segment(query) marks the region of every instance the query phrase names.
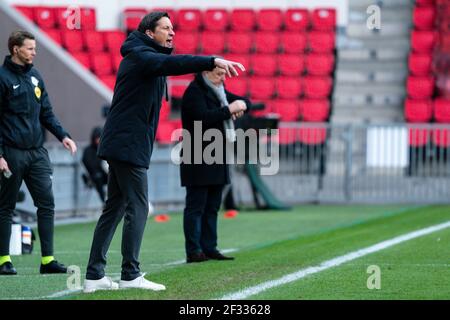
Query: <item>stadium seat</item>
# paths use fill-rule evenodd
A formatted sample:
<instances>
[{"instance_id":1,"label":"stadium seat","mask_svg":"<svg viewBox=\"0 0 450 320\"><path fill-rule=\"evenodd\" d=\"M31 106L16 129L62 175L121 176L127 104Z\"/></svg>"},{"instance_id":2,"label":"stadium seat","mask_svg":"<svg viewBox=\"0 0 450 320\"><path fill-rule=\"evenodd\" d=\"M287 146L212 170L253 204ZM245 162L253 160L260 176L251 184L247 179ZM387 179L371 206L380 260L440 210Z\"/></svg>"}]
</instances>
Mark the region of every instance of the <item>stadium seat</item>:
<instances>
[{"instance_id":1,"label":"stadium seat","mask_svg":"<svg viewBox=\"0 0 450 320\"><path fill-rule=\"evenodd\" d=\"M137 29L142 18L147 14L147 10L143 8L129 8L124 10L123 15L123 22L124 26L127 31L132 31Z\"/></svg>"},{"instance_id":2,"label":"stadium seat","mask_svg":"<svg viewBox=\"0 0 450 320\"><path fill-rule=\"evenodd\" d=\"M260 9L256 14L256 22L258 30L265 31L276 31L280 30L282 26L283 18L282 13L280 9Z\"/></svg>"},{"instance_id":3,"label":"stadium seat","mask_svg":"<svg viewBox=\"0 0 450 320\"><path fill-rule=\"evenodd\" d=\"M426 6L422 7L415 7L413 13L413 24L416 30L432 30L434 27L436 19L436 11L434 6Z\"/></svg>"},{"instance_id":4,"label":"stadium seat","mask_svg":"<svg viewBox=\"0 0 450 320\"><path fill-rule=\"evenodd\" d=\"M336 25L336 13L335 9L331 8L318 8L313 10L311 18L312 26L313 30L320 31L331 31L335 29Z\"/></svg>"},{"instance_id":5,"label":"stadium seat","mask_svg":"<svg viewBox=\"0 0 450 320\"><path fill-rule=\"evenodd\" d=\"M328 53L333 51L335 47L335 34L336 33L332 32L313 31L308 33L308 42L310 50L315 53Z\"/></svg>"},{"instance_id":6,"label":"stadium seat","mask_svg":"<svg viewBox=\"0 0 450 320\"><path fill-rule=\"evenodd\" d=\"M177 54L194 54L197 52L199 41L199 35L195 32L182 31L178 31L176 34L174 39L175 43L174 47Z\"/></svg>"},{"instance_id":7,"label":"stadium seat","mask_svg":"<svg viewBox=\"0 0 450 320\"><path fill-rule=\"evenodd\" d=\"M112 60L110 54L106 53L96 53L98 54L91 55L91 63L92 71L98 76L103 76L112 75L113 71Z\"/></svg>"},{"instance_id":8,"label":"stadium seat","mask_svg":"<svg viewBox=\"0 0 450 320\"><path fill-rule=\"evenodd\" d=\"M270 99L274 96L275 90L274 82L272 78L266 77L251 77L249 83L249 90L251 99L260 100L266 100Z\"/></svg>"},{"instance_id":9,"label":"stadium seat","mask_svg":"<svg viewBox=\"0 0 450 320\"><path fill-rule=\"evenodd\" d=\"M102 33L98 31L89 30L87 31L83 31L82 33L83 37L84 45L88 52L94 53L103 52L105 47L104 42L104 37Z\"/></svg>"},{"instance_id":10,"label":"stadium seat","mask_svg":"<svg viewBox=\"0 0 450 320\"><path fill-rule=\"evenodd\" d=\"M204 54L211 54L216 55L221 54L224 52L225 48L225 37L226 33L222 32L212 31L204 31L201 35L201 52Z\"/></svg>"},{"instance_id":11,"label":"stadium seat","mask_svg":"<svg viewBox=\"0 0 450 320\"><path fill-rule=\"evenodd\" d=\"M171 97L177 98L181 99L183 96L185 91L186 91L188 84L169 84L169 93Z\"/></svg>"},{"instance_id":12,"label":"stadium seat","mask_svg":"<svg viewBox=\"0 0 450 320\"><path fill-rule=\"evenodd\" d=\"M437 98L434 102L434 117L436 122L443 123L449 123L450 125L450 100L445 99L441 98Z\"/></svg>"},{"instance_id":13,"label":"stadium seat","mask_svg":"<svg viewBox=\"0 0 450 320\"><path fill-rule=\"evenodd\" d=\"M281 44L284 53L290 53L295 54L304 53L306 46L307 41L306 38L306 34L301 32L285 32L281 33Z\"/></svg>"},{"instance_id":14,"label":"stadium seat","mask_svg":"<svg viewBox=\"0 0 450 320\"><path fill-rule=\"evenodd\" d=\"M122 56L118 53L115 53L111 54L113 69L115 73L117 73L119 69L120 64L122 60Z\"/></svg>"},{"instance_id":15,"label":"stadium seat","mask_svg":"<svg viewBox=\"0 0 450 320\"><path fill-rule=\"evenodd\" d=\"M96 12L94 8L85 7L81 7L81 26L82 30L95 30L96 28Z\"/></svg>"},{"instance_id":16,"label":"stadium seat","mask_svg":"<svg viewBox=\"0 0 450 320\"><path fill-rule=\"evenodd\" d=\"M74 6L72 7L58 7L54 8L55 16L57 25L60 29L73 30L96 30L96 13L94 8L84 7L78 8ZM80 15L78 20L77 14Z\"/></svg>"},{"instance_id":17,"label":"stadium seat","mask_svg":"<svg viewBox=\"0 0 450 320\"><path fill-rule=\"evenodd\" d=\"M280 115L280 120L283 121L298 121L300 116L300 106L298 100L289 99L284 99L280 100L275 100L272 105L272 111Z\"/></svg>"},{"instance_id":18,"label":"stadium seat","mask_svg":"<svg viewBox=\"0 0 450 320\"><path fill-rule=\"evenodd\" d=\"M432 117L433 109L432 100L425 100L405 99L405 111L404 109L405 116L405 120L408 122L418 123L416 122L422 123L429 122Z\"/></svg>"},{"instance_id":19,"label":"stadium seat","mask_svg":"<svg viewBox=\"0 0 450 320\"><path fill-rule=\"evenodd\" d=\"M101 76L99 77L102 82L108 87L112 90L114 90L115 83L116 81L116 77L113 75L107 75L105 76Z\"/></svg>"},{"instance_id":20,"label":"stadium seat","mask_svg":"<svg viewBox=\"0 0 450 320\"><path fill-rule=\"evenodd\" d=\"M89 54L84 52L78 52L72 54L73 58L74 58L83 65L86 69L90 70L91 68L91 59Z\"/></svg>"},{"instance_id":21,"label":"stadium seat","mask_svg":"<svg viewBox=\"0 0 450 320\"><path fill-rule=\"evenodd\" d=\"M450 146L450 129L442 128L438 128L433 130L432 137L432 141L435 146L442 148L449 148Z\"/></svg>"},{"instance_id":22,"label":"stadium seat","mask_svg":"<svg viewBox=\"0 0 450 320\"><path fill-rule=\"evenodd\" d=\"M330 112L330 101L326 99L305 99L301 101L302 120L308 122L323 122L328 120Z\"/></svg>"},{"instance_id":23,"label":"stadium seat","mask_svg":"<svg viewBox=\"0 0 450 320\"><path fill-rule=\"evenodd\" d=\"M225 31L227 28L229 24L229 14L227 10L223 9L207 9L203 14L203 23L205 30L210 31Z\"/></svg>"},{"instance_id":24,"label":"stadium seat","mask_svg":"<svg viewBox=\"0 0 450 320\"><path fill-rule=\"evenodd\" d=\"M284 19L285 29L289 31L304 31L309 27L310 21L309 11L306 9L289 9L285 11Z\"/></svg>"},{"instance_id":25,"label":"stadium seat","mask_svg":"<svg viewBox=\"0 0 450 320\"><path fill-rule=\"evenodd\" d=\"M435 4L435 0L417 0L415 1L416 5L425 6L433 5Z\"/></svg>"},{"instance_id":26,"label":"stadium seat","mask_svg":"<svg viewBox=\"0 0 450 320\"><path fill-rule=\"evenodd\" d=\"M29 19L29 20L34 21L34 8L29 6L14 5L14 8L19 11L22 15Z\"/></svg>"},{"instance_id":27,"label":"stadium seat","mask_svg":"<svg viewBox=\"0 0 450 320\"><path fill-rule=\"evenodd\" d=\"M230 16L230 24L231 30L236 31L251 31L254 29L256 20L255 13L253 9L233 9Z\"/></svg>"},{"instance_id":28,"label":"stadium seat","mask_svg":"<svg viewBox=\"0 0 450 320\"><path fill-rule=\"evenodd\" d=\"M280 126L278 130L278 134L279 144L281 145L285 145L294 144L298 139L298 134L299 130L297 128L287 127L282 127Z\"/></svg>"},{"instance_id":29,"label":"stadium seat","mask_svg":"<svg viewBox=\"0 0 450 320\"><path fill-rule=\"evenodd\" d=\"M412 127L410 126L408 130L408 140L409 146L414 147L422 147L428 144L428 143L430 139L430 130L429 130L425 128L416 127Z\"/></svg>"},{"instance_id":30,"label":"stadium seat","mask_svg":"<svg viewBox=\"0 0 450 320\"><path fill-rule=\"evenodd\" d=\"M409 76L407 79L407 92L408 96L414 99L426 99L430 98L433 94L434 90L434 81L433 77L429 76L421 76L423 77L415 76Z\"/></svg>"},{"instance_id":31,"label":"stadium seat","mask_svg":"<svg viewBox=\"0 0 450 320\"><path fill-rule=\"evenodd\" d=\"M43 29L48 36L54 41L58 44L61 45L62 45L62 38L61 33L59 29Z\"/></svg>"},{"instance_id":32,"label":"stadium seat","mask_svg":"<svg viewBox=\"0 0 450 320\"><path fill-rule=\"evenodd\" d=\"M297 77L276 77L275 81L277 97L283 99L299 99L303 92L303 86L301 78Z\"/></svg>"},{"instance_id":33,"label":"stadium seat","mask_svg":"<svg viewBox=\"0 0 450 320\"><path fill-rule=\"evenodd\" d=\"M316 145L320 145L324 143L325 143L327 136L327 126L324 124L317 124L312 127L308 125L299 129L298 134L298 141L303 144L311 146Z\"/></svg>"},{"instance_id":34,"label":"stadium seat","mask_svg":"<svg viewBox=\"0 0 450 320\"><path fill-rule=\"evenodd\" d=\"M175 129L175 126L173 122L169 121L160 121L158 125L158 128L156 132L156 140L161 144L170 144L172 143L171 138L172 133Z\"/></svg>"},{"instance_id":35,"label":"stadium seat","mask_svg":"<svg viewBox=\"0 0 450 320\"><path fill-rule=\"evenodd\" d=\"M304 90L306 98L316 98L320 99L322 98L326 98L330 95L332 87L332 81L331 77L308 76L304 78Z\"/></svg>"},{"instance_id":36,"label":"stadium seat","mask_svg":"<svg viewBox=\"0 0 450 320\"><path fill-rule=\"evenodd\" d=\"M408 64L409 70L412 75L419 76L425 76L430 75L432 63L432 56L429 54L410 53L412 54L409 55Z\"/></svg>"},{"instance_id":37,"label":"stadium seat","mask_svg":"<svg viewBox=\"0 0 450 320\"><path fill-rule=\"evenodd\" d=\"M250 55L246 54L239 54L229 53L224 55L224 58L228 60L237 62L241 63L245 67L247 71L246 72L251 69L250 62Z\"/></svg>"},{"instance_id":38,"label":"stadium seat","mask_svg":"<svg viewBox=\"0 0 450 320\"><path fill-rule=\"evenodd\" d=\"M170 114L171 112L170 103L168 102L164 99L162 99L160 111L159 116L159 120L160 122L169 120Z\"/></svg>"},{"instance_id":39,"label":"stadium seat","mask_svg":"<svg viewBox=\"0 0 450 320\"><path fill-rule=\"evenodd\" d=\"M227 48L230 53L238 53L242 54L245 53L249 53L253 48L253 44L252 33L242 32L230 32L227 37Z\"/></svg>"},{"instance_id":40,"label":"stadium seat","mask_svg":"<svg viewBox=\"0 0 450 320\"><path fill-rule=\"evenodd\" d=\"M264 31L265 32L257 32L254 34L255 42L255 51L259 53L276 53L278 52L279 42L279 36L275 33L268 33Z\"/></svg>"},{"instance_id":41,"label":"stadium seat","mask_svg":"<svg viewBox=\"0 0 450 320\"><path fill-rule=\"evenodd\" d=\"M431 53L434 47L436 40L436 33L433 31L419 31L413 30L411 33L411 45L414 52L421 53Z\"/></svg>"},{"instance_id":42,"label":"stadium seat","mask_svg":"<svg viewBox=\"0 0 450 320\"><path fill-rule=\"evenodd\" d=\"M246 77L244 77L240 76L240 77L227 78L225 82L225 84L226 90L236 95L244 97L247 95L248 89L248 81Z\"/></svg>"},{"instance_id":43,"label":"stadium seat","mask_svg":"<svg viewBox=\"0 0 450 320\"><path fill-rule=\"evenodd\" d=\"M35 7L34 10L34 20L39 27L43 29L47 28L48 29L54 28L56 25L56 21L55 14L53 8L47 7Z\"/></svg>"},{"instance_id":44,"label":"stadium seat","mask_svg":"<svg viewBox=\"0 0 450 320\"><path fill-rule=\"evenodd\" d=\"M200 10L198 9L189 8L189 9L185 8L187 9L180 9L178 12L177 17L177 21L178 21L176 26L177 30L184 31L196 31L200 29L202 25L202 14Z\"/></svg>"},{"instance_id":45,"label":"stadium seat","mask_svg":"<svg viewBox=\"0 0 450 320\"><path fill-rule=\"evenodd\" d=\"M251 68L254 75L259 76L272 76L276 74L277 70L277 59L276 61L277 56L276 55L264 54L256 54L252 56L251 63Z\"/></svg>"},{"instance_id":46,"label":"stadium seat","mask_svg":"<svg viewBox=\"0 0 450 320\"><path fill-rule=\"evenodd\" d=\"M298 76L302 74L305 68L305 60L303 55L295 54L282 54L278 56L278 66L280 73L280 75L285 76Z\"/></svg>"},{"instance_id":47,"label":"stadium seat","mask_svg":"<svg viewBox=\"0 0 450 320\"><path fill-rule=\"evenodd\" d=\"M83 51L84 49L83 39L82 32L77 30L62 30L61 33L62 39L62 43L65 49L71 53Z\"/></svg>"},{"instance_id":48,"label":"stadium seat","mask_svg":"<svg viewBox=\"0 0 450 320\"><path fill-rule=\"evenodd\" d=\"M126 37L125 33L119 30L111 30L107 31L103 31L104 40L105 46L107 51L114 54L116 53L120 53L120 49Z\"/></svg>"},{"instance_id":49,"label":"stadium seat","mask_svg":"<svg viewBox=\"0 0 450 320\"><path fill-rule=\"evenodd\" d=\"M330 54L311 54L306 55L306 70L309 75L313 75L322 76L329 75L333 72L334 66L334 55Z\"/></svg>"}]
</instances>

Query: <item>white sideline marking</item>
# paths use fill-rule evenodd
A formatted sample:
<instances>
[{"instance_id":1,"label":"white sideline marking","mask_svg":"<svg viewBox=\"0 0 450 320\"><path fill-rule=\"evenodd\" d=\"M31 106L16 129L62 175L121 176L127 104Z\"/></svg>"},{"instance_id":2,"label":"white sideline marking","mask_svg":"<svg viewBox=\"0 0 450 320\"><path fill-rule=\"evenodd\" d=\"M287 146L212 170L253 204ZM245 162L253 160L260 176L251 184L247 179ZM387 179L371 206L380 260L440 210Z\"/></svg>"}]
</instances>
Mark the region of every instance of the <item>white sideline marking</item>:
<instances>
[{"instance_id":1,"label":"white sideline marking","mask_svg":"<svg viewBox=\"0 0 450 320\"><path fill-rule=\"evenodd\" d=\"M412 239L445 229L450 227L450 221L412 232L379 243L341 256L326 261L317 266L309 267L284 276L278 279L269 281L232 293L223 296L219 300L240 300L278 286L293 282L312 274L317 273L330 268L338 266L345 263L367 255L393 246Z\"/></svg>"}]
</instances>

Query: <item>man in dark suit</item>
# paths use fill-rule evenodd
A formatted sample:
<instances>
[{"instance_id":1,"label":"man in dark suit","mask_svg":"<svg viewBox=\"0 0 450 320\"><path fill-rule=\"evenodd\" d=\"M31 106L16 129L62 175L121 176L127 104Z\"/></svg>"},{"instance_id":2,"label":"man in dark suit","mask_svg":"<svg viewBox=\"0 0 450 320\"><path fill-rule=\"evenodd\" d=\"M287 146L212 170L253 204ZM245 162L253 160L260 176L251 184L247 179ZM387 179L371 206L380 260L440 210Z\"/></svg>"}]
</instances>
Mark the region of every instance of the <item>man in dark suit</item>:
<instances>
[{"instance_id":1,"label":"man in dark suit","mask_svg":"<svg viewBox=\"0 0 450 320\"><path fill-rule=\"evenodd\" d=\"M222 69L217 68L212 71L206 71L199 73L187 89L183 97L182 106L182 126L191 138L188 145L183 138L182 152L190 155L182 154L182 161L180 166L182 186L186 187L186 202L184 212L184 228L187 263L205 261L209 259L220 260L231 260L235 258L225 256L217 250L217 219L222 197L223 186L230 183L229 170L226 161L226 144L234 142L235 137L232 119L242 116L249 103L243 98L226 91L224 87L225 73ZM195 161L195 153L201 151L203 156L205 149L209 143L202 142L202 150L195 150L196 141L202 141L203 133L209 129L215 129L219 130L223 139L222 155L214 155L219 161L212 163L202 158L200 164ZM203 131L194 130L200 124Z\"/></svg>"},{"instance_id":2,"label":"man in dark suit","mask_svg":"<svg viewBox=\"0 0 450 320\"><path fill-rule=\"evenodd\" d=\"M245 69L241 64L210 56L170 55L175 34L168 14L164 12L152 12L143 18L137 30L132 32L121 47L122 62L120 63L112 102L101 137L98 153L101 158L108 161L109 166L108 181L108 194L106 204L95 229L84 285L84 292L122 288L137 288L151 290L165 290L165 286L145 279L139 268L139 252L149 210L147 174L157 128L163 95L167 95L166 76L200 72L218 67L224 69L230 77L238 75L236 68ZM124 217L122 241L122 271L119 285L105 275L106 255L117 226Z\"/></svg>"}]
</instances>

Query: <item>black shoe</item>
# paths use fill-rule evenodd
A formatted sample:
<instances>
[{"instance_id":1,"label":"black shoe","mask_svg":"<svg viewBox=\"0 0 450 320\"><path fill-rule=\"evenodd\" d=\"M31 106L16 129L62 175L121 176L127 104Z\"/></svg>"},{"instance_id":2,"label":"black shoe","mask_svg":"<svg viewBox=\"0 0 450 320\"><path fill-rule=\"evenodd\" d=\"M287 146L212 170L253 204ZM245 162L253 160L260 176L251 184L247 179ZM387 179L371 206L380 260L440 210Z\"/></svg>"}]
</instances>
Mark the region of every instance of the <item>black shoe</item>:
<instances>
[{"instance_id":1,"label":"black shoe","mask_svg":"<svg viewBox=\"0 0 450 320\"><path fill-rule=\"evenodd\" d=\"M205 254L207 258L214 260L233 260L236 258L232 257L224 256L223 254L217 251L216 252L208 253Z\"/></svg>"},{"instance_id":2,"label":"black shoe","mask_svg":"<svg viewBox=\"0 0 450 320\"><path fill-rule=\"evenodd\" d=\"M55 260L54 260L49 263L45 265L41 264L40 269L40 273L43 274L48 274L63 273L67 273L67 266L66 268L63 264L59 263Z\"/></svg>"},{"instance_id":3,"label":"black shoe","mask_svg":"<svg viewBox=\"0 0 450 320\"><path fill-rule=\"evenodd\" d=\"M11 262L4 262L0 267L0 275L16 275L17 273L16 269L13 266Z\"/></svg>"},{"instance_id":4,"label":"black shoe","mask_svg":"<svg viewBox=\"0 0 450 320\"><path fill-rule=\"evenodd\" d=\"M209 260L205 255L203 252L199 252L201 253L197 253L190 255L187 256L187 263L203 262Z\"/></svg>"}]
</instances>

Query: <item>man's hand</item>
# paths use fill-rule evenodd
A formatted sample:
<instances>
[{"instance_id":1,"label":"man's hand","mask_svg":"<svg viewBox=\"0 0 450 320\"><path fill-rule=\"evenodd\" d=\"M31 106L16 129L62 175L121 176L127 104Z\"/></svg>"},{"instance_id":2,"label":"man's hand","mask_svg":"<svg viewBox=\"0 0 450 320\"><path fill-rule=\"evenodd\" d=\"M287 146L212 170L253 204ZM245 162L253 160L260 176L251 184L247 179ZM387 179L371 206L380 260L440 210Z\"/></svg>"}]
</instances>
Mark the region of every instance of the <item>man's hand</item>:
<instances>
[{"instance_id":1,"label":"man's hand","mask_svg":"<svg viewBox=\"0 0 450 320\"><path fill-rule=\"evenodd\" d=\"M237 68L241 69L241 71L245 71L245 67L240 63L222 59L218 58L214 59L215 66L224 70L225 70L228 77L238 76L239 75L236 69Z\"/></svg>"},{"instance_id":2,"label":"man's hand","mask_svg":"<svg viewBox=\"0 0 450 320\"><path fill-rule=\"evenodd\" d=\"M232 113L232 119L235 120L243 115L245 110L247 109L245 102L242 100L236 100L227 107L229 108L231 115Z\"/></svg>"},{"instance_id":3,"label":"man's hand","mask_svg":"<svg viewBox=\"0 0 450 320\"><path fill-rule=\"evenodd\" d=\"M62 144L63 144L65 148L71 152L72 156L76 153L77 149L77 147L74 141L71 139L67 137L62 140Z\"/></svg>"},{"instance_id":4,"label":"man's hand","mask_svg":"<svg viewBox=\"0 0 450 320\"><path fill-rule=\"evenodd\" d=\"M9 172L10 170L6 161L2 156L0 159L0 172Z\"/></svg>"}]
</instances>

